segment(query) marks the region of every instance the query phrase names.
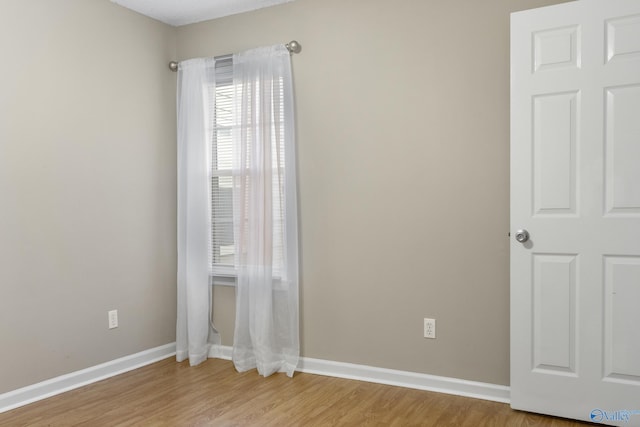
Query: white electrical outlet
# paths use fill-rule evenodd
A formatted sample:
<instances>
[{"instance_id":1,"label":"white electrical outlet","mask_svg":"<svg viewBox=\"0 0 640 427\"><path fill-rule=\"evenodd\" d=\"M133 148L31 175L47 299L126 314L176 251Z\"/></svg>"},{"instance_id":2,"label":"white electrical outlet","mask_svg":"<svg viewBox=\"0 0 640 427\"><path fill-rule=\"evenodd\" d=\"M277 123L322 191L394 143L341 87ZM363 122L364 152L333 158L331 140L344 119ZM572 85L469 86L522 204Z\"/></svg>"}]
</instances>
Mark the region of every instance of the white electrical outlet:
<instances>
[{"instance_id":1,"label":"white electrical outlet","mask_svg":"<svg viewBox=\"0 0 640 427\"><path fill-rule=\"evenodd\" d=\"M112 310L108 312L108 319L109 329L117 328L118 326L118 311L116 310Z\"/></svg>"},{"instance_id":2,"label":"white electrical outlet","mask_svg":"<svg viewBox=\"0 0 640 427\"><path fill-rule=\"evenodd\" d=\"M424 337L427 338L435 339L436 337L436 319L424 318Z\"/></svg>"}]
</instances>

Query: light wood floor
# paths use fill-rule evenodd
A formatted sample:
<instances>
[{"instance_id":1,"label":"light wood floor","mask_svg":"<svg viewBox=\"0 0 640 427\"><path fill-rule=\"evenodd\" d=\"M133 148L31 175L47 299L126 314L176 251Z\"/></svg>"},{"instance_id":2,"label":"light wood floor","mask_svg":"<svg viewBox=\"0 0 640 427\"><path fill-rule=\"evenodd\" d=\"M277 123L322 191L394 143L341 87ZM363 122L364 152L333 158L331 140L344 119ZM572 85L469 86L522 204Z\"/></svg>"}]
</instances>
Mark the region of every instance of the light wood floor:
<instances>
[{"instance_id":1,"label":"light wood floor","mask_svg":"<svg viewBox=\"0 0 640 427\"><path fill-rule=\"evenodd\" d=\"M0 426L279 426L555 426L559 427L585 426L590 424L514 411L506 404L377 384L298 373L291 379L281 374L262 379L255 371L240 374L235 371L231 362L217 359L210 359L195 368L168 358L152 365L1 414Z\"/></svg>"}]
</instances>

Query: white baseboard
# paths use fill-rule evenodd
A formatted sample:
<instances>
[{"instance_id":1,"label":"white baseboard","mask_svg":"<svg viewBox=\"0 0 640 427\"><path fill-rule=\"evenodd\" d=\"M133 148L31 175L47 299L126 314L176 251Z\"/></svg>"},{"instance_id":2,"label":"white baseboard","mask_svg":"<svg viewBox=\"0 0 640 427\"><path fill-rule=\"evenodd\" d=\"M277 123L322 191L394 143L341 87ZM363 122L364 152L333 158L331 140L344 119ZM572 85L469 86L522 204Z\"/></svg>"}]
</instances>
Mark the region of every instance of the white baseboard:
<instances>
[{"instance_id":1,"label":"white baseboard","mask_svg":"<svg viewBox=\"0 0 640 427\"><path fill-rule=\"evenodd\" d=\"M405 371L380 368L371 366L347 363L305 357L301 357L296 371L300 372L376 383L437 392L498 402L505 403L510 403L510 387L486 383ZM231 360L232 346L217 346L211 349L209 357Z\"/></svg>"},{"instance_id":2,"label":"white baseboard","mask_svg":"<svg viewBox=\"0 0 640 427\"><path fill-rule=\"evenodd\" d=\"M208 358L217 358L227 360L232 360L232 351L233 347L229 346L219 345L215 345L210 348Z\"/></svg>"},{"instance_id":3,"label":"white baseboard","mask_svg":"<svg viewBox=\"0 0 640 427\"><path fill-rule=\"evenodd\" d=\"M299 361L297 371L307 373L424 390L505 403L510 403L510 388L505 386L446 377L333 361L303 357ZM88 368L5 393L0 395L0 413L117 375L130 371L175 355L176 349L175 343L171 343ZM209 357L231 360L232 346L215 346L210 349Z\"/></svg>"},{"instance_id":4,"label":"white baseboard","mask_svg":"<svg viewBox=\"0 0 640 427\"><path fill-rule=\"evenodd\" d=\"M308 373L369 382L449 394L499 402L510 403L510 388L506 386L433 375L354 364L302 357L298 366L298 371Z\"/></svg>"},{"instance_id":5,"label":"white baseboard","mask_svg":"<svg viewBox=\"0 0 640 427\"><path fill-rule=\"evenodd\" d=\"M117 375L136 369L141 367L170 357L175 355L176 343L171 343L150 349L78 371L67 374L5 393L0 395L0 413L71 390Z\"/></svg>"}]
</instances>

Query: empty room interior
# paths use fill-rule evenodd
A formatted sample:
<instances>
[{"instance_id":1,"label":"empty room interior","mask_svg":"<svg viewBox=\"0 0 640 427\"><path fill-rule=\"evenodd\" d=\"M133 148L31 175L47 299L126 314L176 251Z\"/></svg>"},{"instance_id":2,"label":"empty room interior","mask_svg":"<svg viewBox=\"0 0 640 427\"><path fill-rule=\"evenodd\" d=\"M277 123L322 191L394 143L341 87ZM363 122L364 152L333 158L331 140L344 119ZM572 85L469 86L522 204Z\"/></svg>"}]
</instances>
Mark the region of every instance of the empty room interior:
<instances>
[{"instance_id":1,"label":"empty room interior","mask_svg":"<svg viewBox=\"0 0 640 427\"><path fill-rule=\"evenodd\" d=\"M18 413L26 426L30 410L52 399L81 398L82 385L91 388L159 365L184 379L212 365L211 383L251 379L254 388L293 387L312 378L342 377L346 385L357 382L420 393L411 399L465 399L490 402L500 414L519 413L509 408L510 362L510 13L566 2L562 0L294 0L281 3L257 1L245 11L167 23L108 0L0 0L0 50L4 61L0 86L0 391L0 425ZM237 290L233 282L212 282L206 291L219 351L197 367L176 359L180 230L178 74L168 67L170 60L183 64L194 58L219 58L252 49L288 43L297 40L302 50L289 54L293 85L298 249L299 359L292 379L280 372L264 379L253 370L239 374L231 361L236 325ZM64 425L74 412L72 400L64 411L56 406L54 425ZM245 425L312 425L311 421L261 423L258 415ZM446 425L453 409L445 409L441 418L422 425ZM435 338L425 338L425 319L435 319L434 327ZM365 415L348 419L351 426L376 422ZM198 417L206 415L206 394L196 393L202 404ZM190 422L216 425L215 415ZM46 415L38 415L32 425L47 425ZM456 411L464 413L470 403L460 403ZM540 425L560 420L541 417ZM338 415L324 425L342 423ZM242 421L227 419L228 425L244 425ZM231 406L219 399L208 404ZM177 420L166 425L192 425Z\"/></svg>"}]
</instances>

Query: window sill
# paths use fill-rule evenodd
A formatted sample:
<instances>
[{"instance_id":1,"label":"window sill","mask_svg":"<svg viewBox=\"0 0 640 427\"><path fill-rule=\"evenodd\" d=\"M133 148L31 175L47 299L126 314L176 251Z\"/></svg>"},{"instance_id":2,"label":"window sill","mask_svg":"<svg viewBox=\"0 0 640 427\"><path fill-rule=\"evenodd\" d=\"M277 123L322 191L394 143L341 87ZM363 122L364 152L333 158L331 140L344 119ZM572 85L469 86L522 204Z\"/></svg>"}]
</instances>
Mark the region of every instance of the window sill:
<instances>
[{"instance_id":1,"label":"window sill","mask_svg":"<svg viewBox=\"0 0 640 427\"><path fill-rule=\"evenodd\" d=\"M209 286L219 286L236 287L237 283L237 277L233 276L226 276L214 275L209 277ZM273 287L273 291L286 291L288 288L288 282L284 282L279 278L274 278Z\"/></svg>"},{"instance_id":2,"label":"window sill","mask_svg":"<svg viewBox=\"0 0 640 427\"><path fill-rule=\"evenodd\" d=\"M237 280L235 276L223 276L215 275L209 277L209 285L212 286L223 286L234 287L236 286L236 282Z\"/></svg>"}]
</instances>

